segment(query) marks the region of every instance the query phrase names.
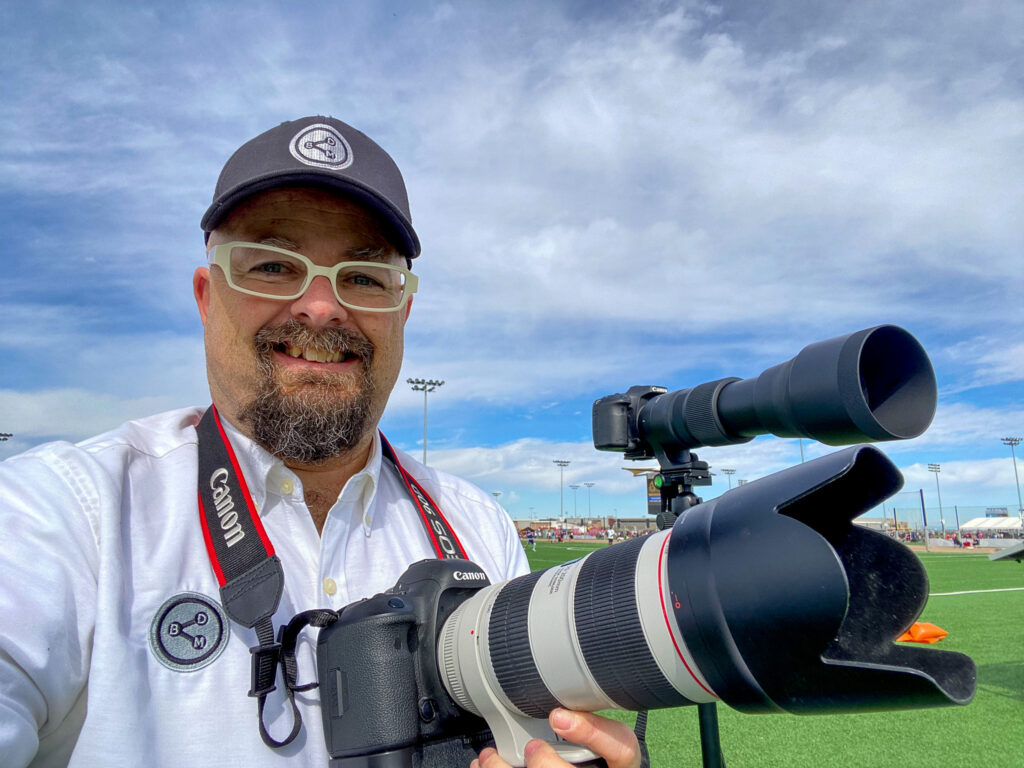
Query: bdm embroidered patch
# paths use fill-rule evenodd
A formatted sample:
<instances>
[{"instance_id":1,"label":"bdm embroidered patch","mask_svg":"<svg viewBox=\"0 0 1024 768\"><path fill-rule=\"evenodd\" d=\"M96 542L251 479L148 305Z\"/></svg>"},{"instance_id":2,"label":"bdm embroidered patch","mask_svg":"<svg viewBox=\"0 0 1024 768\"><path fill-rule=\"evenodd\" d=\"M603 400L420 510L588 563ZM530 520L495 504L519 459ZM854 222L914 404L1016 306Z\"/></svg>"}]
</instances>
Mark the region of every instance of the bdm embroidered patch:
<instances>
[{"instance_id":1,"label":"bdm embroidered patch","mask_svg":"<svg viewBox=\"0 0 1024 768\"><path fill-rule=\"evenodd\" d=\"M188 672L200 669L212 663L222 652L226 646L230 635L228 619L223 610L214 600L202 594L191 592L182 592L168 599L157 612L151 624L149 636L151 650L158 660L167 667L177 671Z\"/></svg>"},{"instance_id":2,"label":"bdm embroidered patch","mask_svg":"<svg viewBox=\"0 0 1024 768\"><path fill-rule=\"evenodd\" d=\"M307 165L338 170L346 168L353 163L352 149L344 137L332 126L320 122L303 128L292 139L289 145L289 150L296 159Z\"/></svg>"}]
</instances>

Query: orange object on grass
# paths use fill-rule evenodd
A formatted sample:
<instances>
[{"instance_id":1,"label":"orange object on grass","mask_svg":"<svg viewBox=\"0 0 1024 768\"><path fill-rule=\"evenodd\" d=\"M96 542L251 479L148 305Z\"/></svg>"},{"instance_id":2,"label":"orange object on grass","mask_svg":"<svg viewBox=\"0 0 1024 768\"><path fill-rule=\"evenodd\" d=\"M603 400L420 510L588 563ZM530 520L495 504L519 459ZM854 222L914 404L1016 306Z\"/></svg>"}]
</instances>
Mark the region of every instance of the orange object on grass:
<instances>
[{"instance_id":1,"label":"orange object on grass","mask_svg":"<svg viewBox=\"0 0 1024 768\"><path fill-rule=\"evenodd\" d=\"M906 632L896 640L902 642L933 643L938 642L948 635L947 631L933 624L924 622L915 622Z\"/></svg>"}]
</instances>

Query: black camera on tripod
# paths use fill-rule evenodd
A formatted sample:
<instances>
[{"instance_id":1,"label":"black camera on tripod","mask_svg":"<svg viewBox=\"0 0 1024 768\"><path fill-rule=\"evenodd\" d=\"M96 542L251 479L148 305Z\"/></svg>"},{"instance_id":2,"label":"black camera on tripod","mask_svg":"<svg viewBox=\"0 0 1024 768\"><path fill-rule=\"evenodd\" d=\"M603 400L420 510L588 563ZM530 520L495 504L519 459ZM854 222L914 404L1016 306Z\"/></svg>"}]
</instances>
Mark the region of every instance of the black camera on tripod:
<instances>
[{"instance_id":1,"label":"black camera on tripod","mask_svg":"<svg viewBox=\"0 0 1024 768\"><path fill-rule=\"evenodd\" d=\"M898 646L892 641L919 616L928 594L926 573L914 554L887 536L853 524L853 519L899 490L903 480L893 463L869 445L847 449L757 480L703 504L691 488L711 483L707 467L690 449L745 442L760 433L807 437L830 444L914 437L929 426L937 400L934 373L920 344L901 328L882 326L810 346L752 380L726 379L675 392L645 386L598 400L594 406L594 441L598 449L623 451L627 458L656 458L661 465L665 530L593 553L578 560L495 585L467 560L424 561L411 566L391 590L343 609L337 621L320 631L317 659L326 744L335 768L464 765L491 737L508 763L524 765L523 748L532 737L551 740L567 761L585 765L595 757L575 744L558 743L545 718L553 708L645 710L721 701L744 712L855 712L965 704L974 696L975 667L964 654Z\"/></svg>"}]
</instances>

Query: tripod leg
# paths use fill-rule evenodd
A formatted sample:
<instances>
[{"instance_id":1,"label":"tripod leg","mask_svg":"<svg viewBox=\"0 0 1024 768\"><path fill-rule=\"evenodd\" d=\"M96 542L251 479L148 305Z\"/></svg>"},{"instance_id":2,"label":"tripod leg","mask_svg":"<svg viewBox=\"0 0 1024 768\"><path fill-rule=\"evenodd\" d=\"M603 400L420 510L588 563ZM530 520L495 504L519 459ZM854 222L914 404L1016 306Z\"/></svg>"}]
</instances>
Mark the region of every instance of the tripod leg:
<instances>
[{"instance_id":1,"label":"tripod leg","mask_svg":"<svg viewBox=\"0 0 1024 768\"><path fill-rule=\"evenodd\" d=\"M698 712L703 764L703 768L725 768L725 763L723 758L719 732L716 704L712 703L698 704Z\"/></svg>"}]
</instances>

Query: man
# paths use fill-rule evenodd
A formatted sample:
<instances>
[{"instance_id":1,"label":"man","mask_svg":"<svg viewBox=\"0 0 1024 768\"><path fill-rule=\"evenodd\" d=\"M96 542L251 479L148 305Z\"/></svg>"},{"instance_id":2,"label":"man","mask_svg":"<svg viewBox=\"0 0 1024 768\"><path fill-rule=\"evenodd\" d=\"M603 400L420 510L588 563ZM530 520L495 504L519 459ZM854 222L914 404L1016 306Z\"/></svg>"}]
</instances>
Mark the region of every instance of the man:
<instances>
[{"instance_id":1,"label":"man","mask_svg":"<svg viewBox=\"0 0 1024 768\"><path fill-rule=\"evenodd\" d=\"M392 450L376 429L401 367L404 333L418 279L407 268L420 252L401 175L391 158L369 138L332 117L311 117L281 125L244 144L226 163L203 221L209 263L197 269L192 283L204 333L212 407L183 409L136 421L78 445L51 443L10 459L0 466L0 528L6 536L0 557L0 766L327 765L317 690L290 692L263 677L276 630L300 612L315 608L337 609L390 587L411 562L462 553L498 582L529 570L516 531L489 494ZM617 768L636 764L636 749L627 728L595 716L556 711L551 718L559 734L592 747ZM301 684L315 674L314 633L305 632L295 648ZM561 765L549 748L539 743L528 748L530 766ZM479 757L486 768L504 764L492 749ZM249 648L259 645L254 672Z\"/></svg>"}]
</instances>

